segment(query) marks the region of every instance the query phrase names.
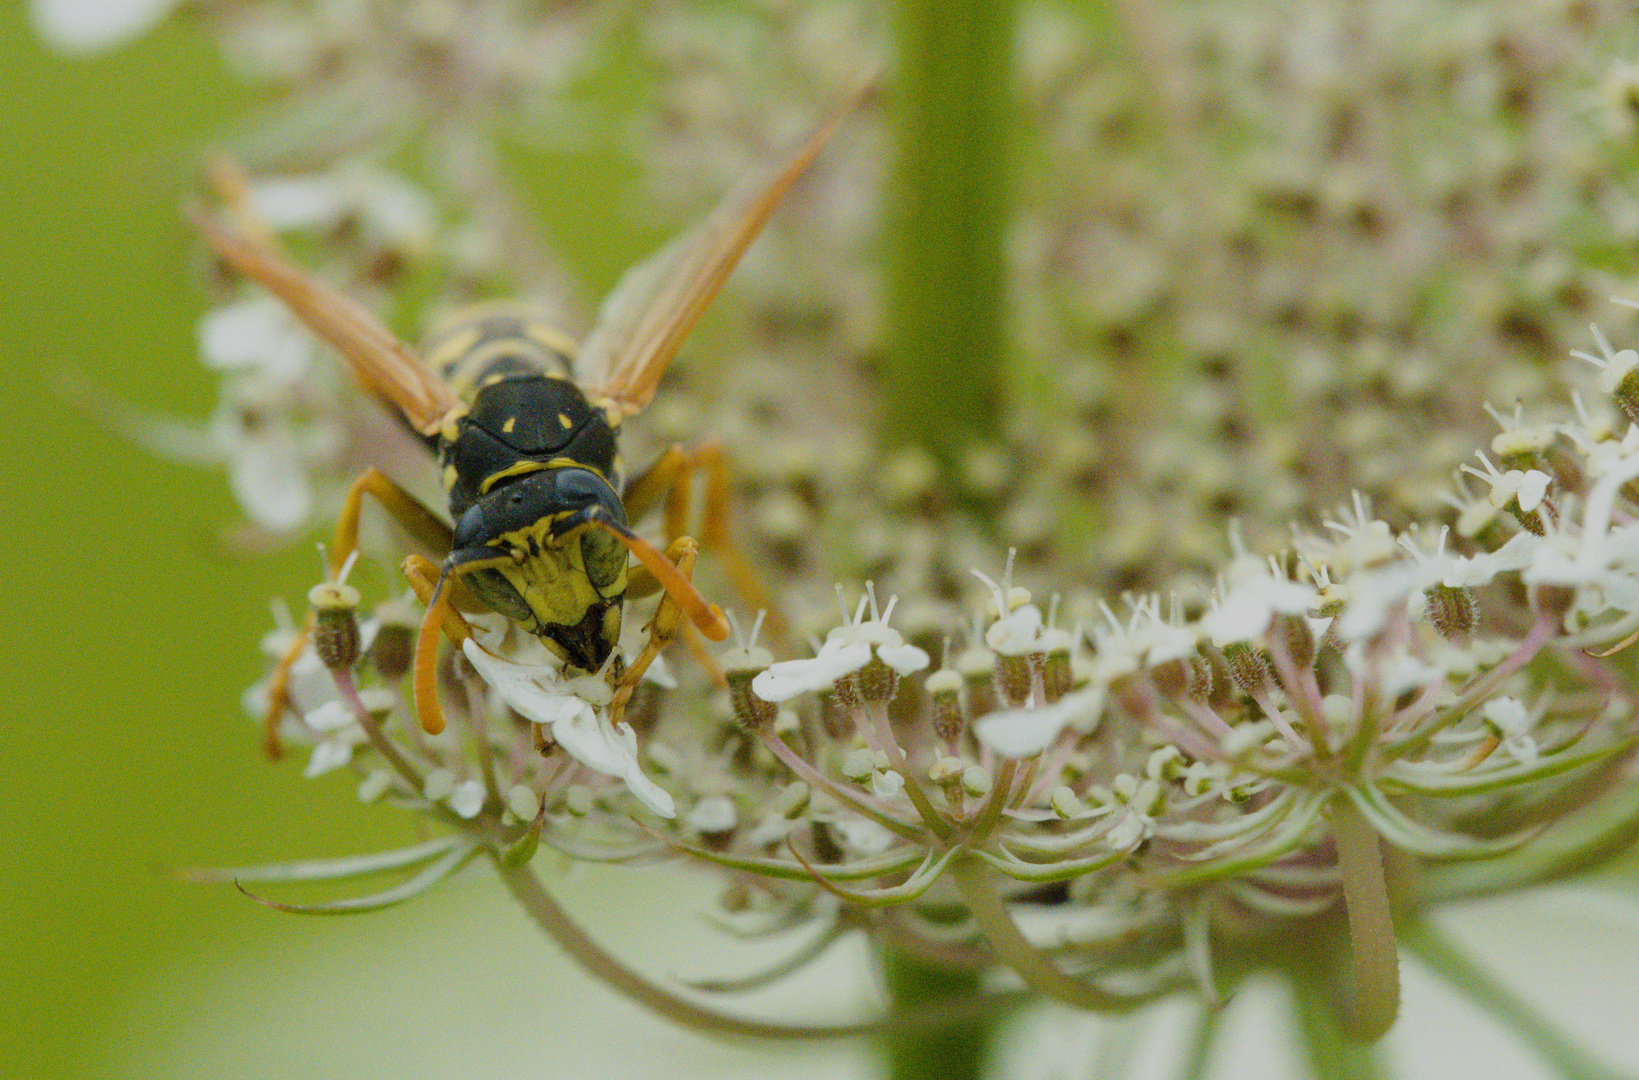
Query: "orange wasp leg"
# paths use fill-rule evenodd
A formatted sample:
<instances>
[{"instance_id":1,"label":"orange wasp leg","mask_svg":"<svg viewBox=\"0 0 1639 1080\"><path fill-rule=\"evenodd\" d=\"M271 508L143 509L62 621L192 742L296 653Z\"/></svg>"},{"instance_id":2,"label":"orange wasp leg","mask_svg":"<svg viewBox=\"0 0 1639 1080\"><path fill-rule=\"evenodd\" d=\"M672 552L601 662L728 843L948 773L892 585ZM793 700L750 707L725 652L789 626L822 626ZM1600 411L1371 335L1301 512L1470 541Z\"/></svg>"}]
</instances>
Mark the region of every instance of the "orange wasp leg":
<instances>
[{"instance_id":1,"label":"orange wasp leg","mask_svg":"<svg viewBox=\"0 0 1639 1080\"><path fill-rule=\"evenodd\" d=\"M443 731L445 722L438 694L437 675L438 644L440 631L456 646L471 635L471 629L455 606L455 595L460 588L458 581L450 579L451 571L448 566L441 567L418 555L410 555L403 561L401 570L426 610L417 636L412 673L412 682L416 714L425 733L436 735Z\"/></svg>"},{"instance_id":2,"label":"orange wasp leg","mask_svg":"<svg viewBox=\"0 0 1639 1080\"><path fill-rule=\"evenodd\" d=\"M618 723L622 717L625 706L656 656L667 647L680 631L689 627L683 618L689 613L687 601L668 587L647 628L647 640L642 650L614 684L615 693L611 703L611 720ZM670 544L664 553L657 553L692 592L692 574L699 550L699 544L690 537L679 537ZM629 588L652 589L649 571L642 566L630 574ZM708 605L717 618L723 618L715 605ZM715 665L708 664L707 672L714 672Z\"/></svg>"},{"instance_id":3,"label":"orange wasp leg","mask_svg":"<svg viewBox=\"0 0 1639 1080\"><path fill-rule=\"evenodd\" d=\"M700 546L719 558L736 592L753 608L769 611L770 630L782 634L785 624L768 590L734 543L728 528L730 513L729 459L724 448L714 441L689 449L674 445L657 459L644 474L634 479L622 497L629 516L634 520L664 501L664 528L669 543L686 534L692 498L692 475L697 471L705 473L705 497L700 526Z\"/></svg>"},{"instance_id":4,"label":"orange wasp leg","mask_svg":"<svg viewBox=\"0 0 1639 1080\"><path fill-rule=\"evenodd\" d=\"M359 476L348 490L328 554L331 573L336 575L356 549L363 498L369 494L414 538L441 558L448 553L453 541L451 529L412 496L383 473L372 467ZM291 669L306 647L311 633L311 615L296 640L274 669L269 684L268 709L264 719L264 751L270 759L276 759L283 753L276 736L279 720L292 703L289 692ZM417 557L421 563L431 566L426 560Z\"/></svg>"}]
</instances>

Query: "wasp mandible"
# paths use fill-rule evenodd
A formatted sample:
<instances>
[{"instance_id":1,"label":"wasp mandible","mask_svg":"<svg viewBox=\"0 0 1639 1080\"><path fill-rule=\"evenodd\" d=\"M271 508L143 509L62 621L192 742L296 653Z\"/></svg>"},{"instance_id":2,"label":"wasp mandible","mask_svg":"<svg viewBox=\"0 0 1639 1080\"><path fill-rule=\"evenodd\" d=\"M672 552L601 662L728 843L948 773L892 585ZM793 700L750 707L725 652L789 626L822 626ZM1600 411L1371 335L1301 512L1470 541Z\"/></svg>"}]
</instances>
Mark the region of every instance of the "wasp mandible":
<instances>
[{"instance_id":1,"label":"wasp mandible","mask_svg":"<svg viewBox=\"0 0 1639 1080\"><path fill-rule=\"evenodd\" d=\"M205 241L226 264L262 285L343 356L358 384L396 411L437 456L448 501L447 521L382 473L370 468L350 487L329 553L333 576L356 549L362 499L368 494L441 561L411 555L403 570L426 607L416 644L413 681L418 718L429 734L444 728L436 684L437 638L467 636L459 609L496 611L529 630L566 664L591 672L602 671L619 641L625 598L665 591L644 653L621 673L611 673L620 702L683 616L711 640L723 640L729 629L720 609L702 597L690 581L697 543L678 534L662 553L635 533L628 522L654 506L695 467L716 468L711 488L722 494L721 459L674 449L629 483L624 480L616 442L621 423L647 406L666 367L783 197L831 138L863 91L828 116L801 144L734 188L705 219L625 275L602 304L595 327L577 349L562 332L515 305L482 304L446 319L420 356L353 299L308 274L252 223L229 229L201 212L192 216ZM284 687L300 641L275 676L270 703L268 750L277 755L276 725L287 703ZM706 534L721 533L708 508Z\"/></svg>"}]
</instances>

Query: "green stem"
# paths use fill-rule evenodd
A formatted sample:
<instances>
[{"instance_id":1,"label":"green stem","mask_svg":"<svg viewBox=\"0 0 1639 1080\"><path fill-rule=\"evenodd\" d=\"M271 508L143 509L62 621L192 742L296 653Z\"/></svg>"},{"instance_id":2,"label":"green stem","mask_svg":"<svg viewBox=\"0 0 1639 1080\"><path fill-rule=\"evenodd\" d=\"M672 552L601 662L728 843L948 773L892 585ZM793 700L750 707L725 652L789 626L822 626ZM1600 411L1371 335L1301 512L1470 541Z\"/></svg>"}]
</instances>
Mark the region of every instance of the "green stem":
<instances>
[{"instance_id":1,"label":"green stem","mask_svg":"<svg viewBox=\"0 0 1639 1080\"><path fill-rule=\"evenodd\" d=\"M995 1015L922 1028L907 1027L888 1030L883 1040L889 1080L922 1080L927 1077L937 1077L941 1080L981 1080L996 1019ZM884 971L894 1014L935 1010L944 1002L970 1000L982 994L977 970L940 967L894 949L884 955Z\"/></svg>"},{"instance_id":2,"label":"green stem","mask_svg":"<svg viewBox=\"0 0 1639 1080\"><path fill-rule=\"evenodd\" d=\"M1202 1080L1210 1062L1212 1046L1222 1013L1220 1006L1205 1002L1198 1002L1199 1014L1196 1019L1189 1046L1178 1076L1179 1080Z\"/></svg>"},{"instance_id":3,"label":"green stem","mask_svg":"<svg viewBox=\"0 0 1639 1080\"><path fill-rule=\"evenodd\" d=\"M886 437L891 443L919 445L952 467L965 447L995 431L1004 353L1005 296L1004 237L1006 226L1006 123L1011 97L1010 69L1014 0L904 0L897 18L898 174L889 303L890 347L886 365Z\"/></svg>"},{"instance_id":4,"label":"green stem","mask_svg":"<svg viewBox=\"0 0 1639 1080\"><path fill-rule=\"evenodd\" d=\"M1059 970L1048 956L1029 941L1018 927L993 884L993 875L980 860L969 857L960 857L951 865L950 872L976 924L997 958L1022 979L1029 988L1045 996L1076 1008L1092 1011L1117 1012L1129 1011L1144 1002L1141 997L1122 997L1107 992L1086 981L1072 977Z\"/></svg>"},{"instance_id":5,"label":"green stem","mask_svg":"<svg viewBox=\"0 0 1639 1080\"><path fill-rule=\"evenodd\" d=\"M1567 1080L1633 1080L1630 1076L1594 1060L1530 1005L1473 962L1426 920L1417 920L1403 930L1402 940L1418 959L1457 992L1494 1019L1500 1027L1520 1038L1552 1069Z\"/></svg>"},{"instance_id":6,"label":"green stem","mask_svg":"<svg viewBox=\"0 0 1639 1080\"><path fill-rule=\"evenodd\" d=\"M1397 946L1378 835L1346 795L1340 794L1332 800L1332 826L1346 904L1352 960L1352 979L1348 1025L1355 1038L1376 1041L1392 1026L1399 1008L1399 978Z\"/></svg>"},{"instance_id":7,"label":"green stem","mask_svg":"<svg viewBox=\"0 0 1639 1080\"><path fill-rule=\"evenodd\" d=\"M1316 967L1300 967L1292 970L1290 987L1299 1031L1315 1080L1376 1080L1384 1074L1373 1047L1360 1042L1342 1029L1337 1012Z\"/></svg>"}]
</instances>

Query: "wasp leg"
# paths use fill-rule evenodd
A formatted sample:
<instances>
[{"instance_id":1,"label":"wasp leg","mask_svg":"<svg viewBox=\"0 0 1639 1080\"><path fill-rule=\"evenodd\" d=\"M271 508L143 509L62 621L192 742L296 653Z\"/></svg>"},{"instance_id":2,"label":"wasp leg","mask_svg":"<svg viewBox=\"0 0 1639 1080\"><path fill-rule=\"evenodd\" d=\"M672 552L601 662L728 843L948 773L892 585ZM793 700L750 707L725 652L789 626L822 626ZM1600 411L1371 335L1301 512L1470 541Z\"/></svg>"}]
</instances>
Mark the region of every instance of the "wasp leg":
<instances>
[{"instance_id":1,"label":"wasp leg","mask_svg":"<svg viewBox=\"0 0 1639 1080\"><path fill-rule=\"evenodd\" d=\"M263 722L264 735L263 750L267 759L276 761L282 757L283 751L278 736L278 725L284 713L291 705L289 684L293 667L307 646L311 636L311 623L298 631L292 643L273 670L269 680L267 697L268 703Z\"/></svg>"},{"instance_id":2,"label":"wasp leg","mask_svg":"<svg viewBox=\"0 0 1639 1080\"><path fill-rule=\"evenodd\" d=\"M611 703L611 721L619 723L626 705L651 663L681 631L690 628L684 619L689 613L685 600L668 587L646 629L647 639L645 646L614 684L615 693ZM662 556L684 582L690 582L700 545L690 537L679 537L670 544ZM628 588L629 593L635 588L651 592L660 585L643 566L631 572ZM716 665L711 665L707 657L707 671L714 671Z\"/></svg>"},{"instance_id":3,"label":"wasp leg","mask_svg":"<svg viewBox=\"0 0 1639 1080\"><path fill-rule=\"evenodd\" d=\"M273 230L253 205L247 177L238 162L226 157L216 157L206 164L205 173L207 182L231 217L233 222L242 234L271 248L282 248Z\"/></svg>"},{"instance_id":4,"label":"wasp leg","mask_svg":"<svg viewBox=\"0 0 1639 1080\"><path fill-rule=\"evenodd\" d=\"M453 545L453 533L450 527L412 495L376 468L370 466L348 489L329 553L333 572L337 572L356 548L363 496L370 495L415 539L440 559L448 555Z\"/></svg>"},{"instance_id":5,"label":"wasp leg","mask_svg":"<svg viewBox=\"0 0 1639 1080\"><path fill-rule=\"evenodd\" d=\"M448 554L453 542L451 529L412 496L384 474L372 467L367 470L349 487L329 551L331 573L337 574L356 548L363 497L368 493L419 542L441 557ZM269 683L268 706L264 719L264 751L271 760L283 754L277 738L278 723L285 711L291 707L289 688L291 669L310 639L311 615L296 640L275 668ZM412 556L422 563L431 566L424 558ZM423 601L432 593L429 585Z\"/></svg>"},{"instance_id":6,"label":"wasp leg","mask_svg":"<svg viewBox=\"0 0 1639 1080\"><path fill-rule=\"evenodd\" d=\"M649 595L660 589L686 613L697 628L710 640L721 641L727 638L730 627L721 609L704 598L694 586L691 579L694 553L698 551L697 541L681 536L667 550L688 551L690 574L683 574L674 562L625 526L599 518L592 518L586 524L611 533L636 557L640 565L629 572L627 595L638 597Z\"/></svg>"},{"instance_id":7,"label":"wasp leg","mask_svg":"<svg viewBox=\"0 0 1639 1080\"><path fill-rule=\"evenodd\" d=\"M471 635L471 628L456 608L455 595L460 589L459 581L451 580L449 566L440 567L421 556L412 554L401 564L401 570L426 610L416 641L412 684L416 713L424 731L433 736L443 731L445 722L438 694L437 677L437 655L440 630L456 646Z\"/></svg>"},{"instance_id":8,"label":"wasp leg","mask_svg":"<svg viewBox=\"0 0 1639 1080\"><path fill-rule=\"evenodd\" d=\"M668 543L685 535L692 499L692 473L703 470L706 482L704 503L700 526L700 545L720 560L736 592L752 607L768 611L771 631L784 632L784 620L760 579L734 543L728 529L730 493L728 456L720 443L710 442L688 449L675 445L659 457L646 472L633 480L622 497L630 517L634 520L664 500L664 525Z\"/></svg>"}]
</instances>

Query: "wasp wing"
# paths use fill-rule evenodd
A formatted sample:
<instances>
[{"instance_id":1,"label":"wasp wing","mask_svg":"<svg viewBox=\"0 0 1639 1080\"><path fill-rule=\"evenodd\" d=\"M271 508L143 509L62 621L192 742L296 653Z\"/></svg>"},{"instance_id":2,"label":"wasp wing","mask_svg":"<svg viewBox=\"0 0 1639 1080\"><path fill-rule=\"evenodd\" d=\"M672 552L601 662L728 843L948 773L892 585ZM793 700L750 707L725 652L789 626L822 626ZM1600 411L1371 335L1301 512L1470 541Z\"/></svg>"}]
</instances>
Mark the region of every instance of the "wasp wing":
<instances>
[{"instance_id":1,"label":"wasp wing","mask_svg":"<svg viewBox=\"0 0 1639 1080\"><path fill-rule=\"evenodd\" d=\"M597 323L580 348L576 362L577 378L589 395L614 405L629 416L647 406L665 369L788 190L805 171L864 94L863 88L828 116L810 136L793 151L739 183L703 221L625 274L601 306Z\"/></svg>"},{"instance_id":2,"label":"wasp wing","mask_svg":"<svg viewBox=\"0 0 1639 1080\"><path fill-rule=\"evenodd\" d=\"M208 244L223 261L257 282L284 302L313 332L337 349L345 358L359 384L399 409L414 429L429 437L437 432L442 417L458 402L453 392L422 365L416 353L396 337L374 315L351 298L311 276L265 239L248 237L222 227L202 212L192 210L189 215Z\"/></svg>"}]
</instances>

